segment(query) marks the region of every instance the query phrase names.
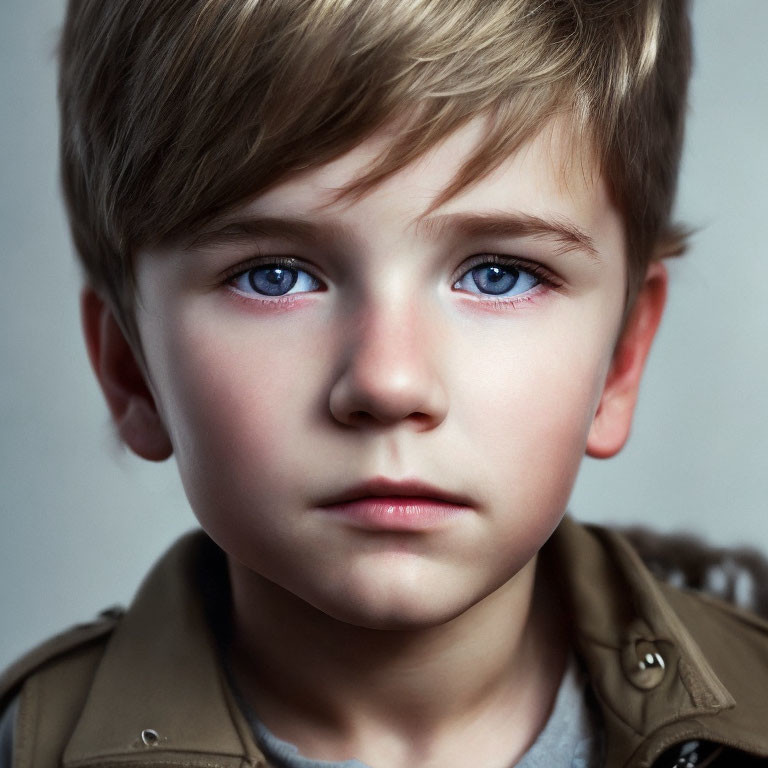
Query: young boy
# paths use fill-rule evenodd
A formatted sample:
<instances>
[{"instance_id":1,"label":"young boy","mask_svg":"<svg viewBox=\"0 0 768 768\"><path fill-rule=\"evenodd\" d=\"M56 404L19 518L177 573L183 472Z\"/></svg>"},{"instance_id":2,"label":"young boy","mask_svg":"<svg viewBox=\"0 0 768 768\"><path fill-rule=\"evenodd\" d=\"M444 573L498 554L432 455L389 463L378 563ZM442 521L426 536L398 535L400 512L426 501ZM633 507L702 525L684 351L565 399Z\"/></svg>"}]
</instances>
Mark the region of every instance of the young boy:
<instances>
[{"instance_id":1,"label":"young boy","mask_svg":"<svg viewBox=\"0 0 768 768\"><path fill-rule=\"evenodd\" d=\"M87 275L81 312L90 357L122 440L141 457L159 461L175 455L186 492L204 531L181 540L150 574L130 608L54 638L9 669L0 685L6 766L271 766L277 767L742 766L768 761L768 625L744 611L655 581L624 536L563 517L582 455L612 457L626 441L645 359L662 314L667 278L661 259L681 251L681 238L671 221L691 49L685 3L656 0L588 2L526 0L216 0L71 0L63 34L60 88L64 187L74 238Z\"/></svg>"}]
</instances>

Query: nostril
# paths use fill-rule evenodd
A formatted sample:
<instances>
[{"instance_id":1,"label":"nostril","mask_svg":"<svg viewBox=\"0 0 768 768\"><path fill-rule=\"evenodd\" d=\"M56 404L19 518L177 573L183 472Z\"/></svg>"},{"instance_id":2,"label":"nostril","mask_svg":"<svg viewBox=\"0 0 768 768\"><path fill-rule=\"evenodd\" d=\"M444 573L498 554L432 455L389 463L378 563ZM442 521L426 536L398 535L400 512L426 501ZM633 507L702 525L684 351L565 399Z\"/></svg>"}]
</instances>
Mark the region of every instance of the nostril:
<instances>
[{"instance_id":1,"label":"nostril","mask_svg":"<svg viewBox=\"0 0 768 768\"><path fill-rule=\"evenodd\" d=\"M421 429L427 428L432 420L430 416L422 412L404 413L406 414L399 413L378 411L374 412L363 410L358 410L349 414L348 419L348 424L352 426L379 426L384 427L401 422L409 422Z\"/></svg>"}]
</instances>

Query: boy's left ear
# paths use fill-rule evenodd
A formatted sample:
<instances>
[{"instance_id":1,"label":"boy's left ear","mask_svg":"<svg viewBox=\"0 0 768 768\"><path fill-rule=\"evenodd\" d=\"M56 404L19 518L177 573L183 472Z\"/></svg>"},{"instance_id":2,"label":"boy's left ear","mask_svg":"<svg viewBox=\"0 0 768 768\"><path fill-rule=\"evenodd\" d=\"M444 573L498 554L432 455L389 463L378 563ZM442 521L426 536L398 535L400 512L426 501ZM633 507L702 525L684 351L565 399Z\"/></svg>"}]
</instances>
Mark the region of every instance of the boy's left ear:
<instances>
[{"instance_id":1,"label":"boy's left ear","mask_svg":"<svg viewBox=\"0 0 768 768\"><path fill-rule=\"evenodd\" d=\"M668 277L666 268L662 262L656 261L650 264L643 284L637 296L616 346L599 405L588 435L586 454L595 458L609 458L619 452L628 438L642 374L647 356L661 319L666 299Z\"/></svg>"}]
</instances>

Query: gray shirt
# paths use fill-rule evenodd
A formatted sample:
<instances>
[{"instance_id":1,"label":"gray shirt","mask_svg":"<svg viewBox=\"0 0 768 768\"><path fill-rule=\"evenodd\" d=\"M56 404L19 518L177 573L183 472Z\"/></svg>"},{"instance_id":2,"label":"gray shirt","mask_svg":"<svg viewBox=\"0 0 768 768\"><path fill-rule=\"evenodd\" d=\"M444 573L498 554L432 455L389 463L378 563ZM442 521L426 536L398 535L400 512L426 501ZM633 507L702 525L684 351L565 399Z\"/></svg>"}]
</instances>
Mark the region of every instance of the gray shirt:
<instances>
[{"instance_id":1,"label":"gray shirt","mask_svg":"<svg viewBox=\"0 0 768 768\"><path fill-rule=\"evenodd\" d=\"M590 706L586 681L576 658L571 655L560 685L553 709L544 728L530 748L516 764L516 768L598 768L602 765L600 731L596 710ZM354 758L338 762L316 760L301 755L296 746L280 739L270 732L246 704L241 704L250 723L258 744L270 764L278 768L370 768L365 764Z\"/></svg>"}]
</instances>

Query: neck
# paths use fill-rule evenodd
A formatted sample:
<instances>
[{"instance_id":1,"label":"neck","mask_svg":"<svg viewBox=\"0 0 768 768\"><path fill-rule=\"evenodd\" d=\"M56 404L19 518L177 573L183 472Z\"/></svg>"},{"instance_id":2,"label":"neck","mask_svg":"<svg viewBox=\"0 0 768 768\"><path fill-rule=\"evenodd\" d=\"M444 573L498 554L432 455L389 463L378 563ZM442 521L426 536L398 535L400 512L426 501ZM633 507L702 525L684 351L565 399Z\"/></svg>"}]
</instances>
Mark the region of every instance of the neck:
<instances>
[{"instance_id":1,"label":"neck","mask_svg":"<svg viewBox=\"0 0 768 768\"><path fill-rule=\"evenodd\" d=\"M516 749L521 755L542 728L549 713L562 671L565 650L560 640L564 635L552 609L551 593L536 575L536 562L532 561L507 583L451 621L439 626L413 630L371 630L335 620L288 592L236 564L230 563L234 608L233 669L243 693L262 721L280 737L297 744L304 753L333 760L348 757L350 753L335 755L331 741L340 749L355 749L358 757L376 729L433 753L430 743L441 739L443 734L466 734L468 727L495 727L494 719L518 724Z\"/></svg>"}]
</instances>

